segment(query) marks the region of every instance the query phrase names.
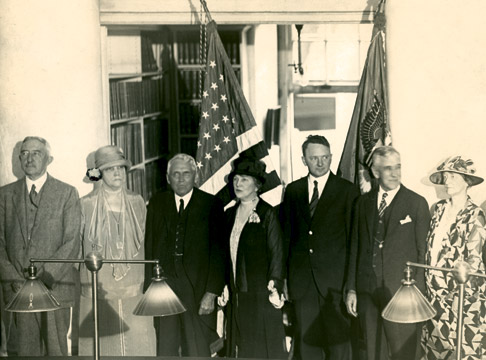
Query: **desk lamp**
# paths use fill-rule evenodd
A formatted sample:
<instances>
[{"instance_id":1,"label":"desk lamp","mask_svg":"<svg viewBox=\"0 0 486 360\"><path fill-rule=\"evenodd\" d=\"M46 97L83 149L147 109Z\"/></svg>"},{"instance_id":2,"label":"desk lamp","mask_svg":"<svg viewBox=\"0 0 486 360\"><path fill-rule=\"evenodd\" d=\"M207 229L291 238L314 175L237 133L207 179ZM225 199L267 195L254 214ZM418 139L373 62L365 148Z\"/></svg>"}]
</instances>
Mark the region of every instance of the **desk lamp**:
<instances>
[{"instance_id":1,"label":"desk lamp","mask_svg":"<svg viewBox=\"0 0 486 360\"><path fill-rule=\"evenodd\" d=\"M410 267L417 267L445 272L452 272L454 279L458 285L459 293L457 318L456 359L460 360L462 356L463 315L465 284L471 276L486 278L486 274L477 273L473 273L471 267L467 262L462 261L455 264L454 268L449 268L437 267L410 262L406 263L407 267L405 270L406 278L402 281L402 285L382 312L382 317L388 321L402 323L413 323L425 321L432 318L436 315L436 311L415 286L413 281L410 275L411 271Z\"/></svg>"},{"instance_id":2,"label":"desk lamp","mask_svg":"<svg viewBox=\"0 0 486 360\"><path fill-rule=\"evenodd\" d=\"M98 312L98 272L104 263L143 264L155 264L154 269L154 277L151 284L133 311L135 315L144 316L165 316L179 314L186 310L176 295L166 282L162 275L162 271L158 260L106 260L97 252L91 252L83 259L30 259L30 265L28 269L29 276L24 283L21 289L6 307L5 310L12 312L36 312L56 310L60 308L60 304L40 280L36 276L37 270L34 263L38 262L43 263L84 263L92 276L92 298L94 329L94 359L99 360L99 335Z\"/></svg>"}]
</instances>

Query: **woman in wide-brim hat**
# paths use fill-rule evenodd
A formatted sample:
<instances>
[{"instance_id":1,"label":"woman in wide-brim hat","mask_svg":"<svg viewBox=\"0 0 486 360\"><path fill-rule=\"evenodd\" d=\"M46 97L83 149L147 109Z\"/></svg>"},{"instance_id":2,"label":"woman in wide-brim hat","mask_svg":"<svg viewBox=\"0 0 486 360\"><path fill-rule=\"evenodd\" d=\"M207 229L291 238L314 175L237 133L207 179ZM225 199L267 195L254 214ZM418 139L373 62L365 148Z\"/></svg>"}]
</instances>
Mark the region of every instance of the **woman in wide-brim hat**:
<instances>
[{"instance_id":1,"label":"woman in wide-brim hat","mask_svg":"<svg viewBox=\"0 0 486 360\"><path fill-rule=\"evenodd\" d=\"M483 249L486 240L485 215L481 208L473 203L467 192L469 188L483 182L483 178L477 175L473 161L459 156L453 156L444 161L430 177L432 183L444 186L449 198L440 201L436 204L431 222L427 239L426 261L428 265L439 267L453 268L457 262L465 261L471 265L473 272L486 273L486 269L483 260ZM423 334L423 341L426 359L451 359L455 350L456 317L458 302L458 293L454 278L448 273L428 270L426 274L426 284L429 300L437 311L437 315L425 324ZM486 340L485 336L486 310L485 296L486 292L486 284L482 278L471 278L466 284L464 307L464 323L467 329L464 333L462 348L468 359L486 359Z\"/></svg>"},{"instance_id":2,"label":"woman in wide-brim hat","mask_svg":"<svg viewBox=\"0 0 486 360\"><path fill-rule=\"evenodd\" d=\"M226 211L226 224L228 243L229 290L230 294L228 317L229 356L245 358L262 358L282 359L287 357L285 346L285 337L282 319L284 272L283 238L277 216L272 206L258 196L266 179L265 165L262 161L249 157L240 157L233 162L233 170L229 176L229 181L238 200L235 206Z\"/></svg>"},{"instance_id":3,"label":"woman in wide-brim hat","mask_svg":"<svg viewBox=\"0 0 486 360\"><path fill-rule=\"evenodd\" d=\"M99 148L95 153L95 167L88 170L86 174L91 181L97 181L102 184L80 200L82 211L82 225L81 229L83 256L93 251L100 252L104 259L117 260L144 260L144 238L146 214L145 202L141 196L126 189L127 173L132 163L126 159L121 149L115 146L109 145ZM143 294L144 274L144 265L106 264L98 272L98 294L100 349L101 355L112 356L155 356L155 332L151 318L132 315L134 308ZM80 271L81 281L80 326L79 355L91 355L93 351L91 289L91 272L82 264Z\"/></svg>"}]
</instances>

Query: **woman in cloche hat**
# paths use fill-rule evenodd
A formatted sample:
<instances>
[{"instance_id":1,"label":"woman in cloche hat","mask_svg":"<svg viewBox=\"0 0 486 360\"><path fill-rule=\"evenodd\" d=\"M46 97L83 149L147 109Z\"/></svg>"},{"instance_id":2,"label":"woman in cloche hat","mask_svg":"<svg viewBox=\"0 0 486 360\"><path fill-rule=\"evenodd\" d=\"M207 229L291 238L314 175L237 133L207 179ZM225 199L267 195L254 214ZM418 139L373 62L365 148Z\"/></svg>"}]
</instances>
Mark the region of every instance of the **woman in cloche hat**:
<instances>
[{"instance_id":1,"label":"woman in cloche hat","mask_svg":"<svg viewBox=\"0 0 486 360\"><path fill-rule=\"evenodd\" d=\"M83 256L93 251L99 252L104 259L117 260L144 260L144 237L146 214L146 206L142 197L126 189L126 176L132 164L125 157L121 149L115 146L110 145L99 148L95 153L95 168L89 169L86 174L91 181L101 181L100 185L80 200L82 211L82 225L81 229ZM98 295L100 347L101 355L112 356L155 356L155 332L151 318L132 315L134 308L142 296L144 277L144 266L124 264L106 264L98 272ZM81 284L79 355L90 355L93 348L91 290L91 273L83 264L80 270Z\"/></svg>"},{"instance_id":2,"label":"woman in cloche hat","mask_svg":"<svg viewBox=\"0 0 486 360\"><path fill-rule=\"evenodd\" d=\"M444 161L430 177L432 183L444 186L449 197L436 203L427 238L426 264L437 267L453 268L457 263L465 261L471 265L471 272L486 273L486 269L483 260L483 249L486 240L485 215L481 208L473 203L467 192L469 188L483 182L483 178L477 175L473 161L459 156L453 156ZM449 273L428 270L426 274L426 284L429 300L437 311L437 315L425 324L423 334L423 341L425 353L424 359L448 359L454 357L456 340L456 316L458 307L458 292L454 279ZM465 285L464 314L465 329L462 345L463 353L470 359L486 359L486 348L485 326L486 320L486 304L485 300L486 286L484 279L471 277Z\"/></svg>"},{"instance_id":3,"label":"woman in cloche hat","mask_svg":"<svg viewBox=\"0 0 486 360\"><path fill-rule=\"evenodd\" d=\"M238 200L236 206L229 208L226 212L226 226L228 241L226 248L228 249L229 285L230 294L228 328L229 340L228 349L230 357L283 359L288 357L284 345L285 334L282 321L283 289L284 274L283 243L279 222L274 209L258 196L266 178L266 165L260 160L249 157L240 157L233 161L233 170L229 175L229 181Z\"/></svg>"}]
</instances>

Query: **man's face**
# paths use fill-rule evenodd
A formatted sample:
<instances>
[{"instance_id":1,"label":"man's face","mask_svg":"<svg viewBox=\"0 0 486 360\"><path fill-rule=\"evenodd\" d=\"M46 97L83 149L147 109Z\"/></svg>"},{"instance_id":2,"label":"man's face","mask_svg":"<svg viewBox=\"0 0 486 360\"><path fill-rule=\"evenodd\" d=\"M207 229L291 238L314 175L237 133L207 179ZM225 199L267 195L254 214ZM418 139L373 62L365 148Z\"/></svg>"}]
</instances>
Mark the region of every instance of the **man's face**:
<instances>
[{"instance_id":1,"label":"man's face","mask_svg":"<svg viewBox=\"0 0 486 360\"><path fill-rule=\"evenodd\" d=\"M332 161L332 155L328 146L324 146L326 145L310 143L307 147L304 155L302 158L304 165L308 167L309 173L316 178L325 175L330 170L330 166Z\"/></svg>"},{"instance_id":2,"label":"man's face","mask_svg":"<svg viewBox=\"0 0 486 360\"><path fill-rule=\"evenodd\" d=\"M377 163L372 169L374 175L378 180L381 186L385 191L389 191L394 189L400 184L401 180L401 166L400 155L392 153L385 157L377 156L375 160Z\"/></svg>"},{"instance_id":3,"label":"man's face","mask_svg":"<svg viewBox=\"0 0 486 360\"><path fill-rule=\"evenodd\" d=\"M35 180L41 177L46 171L48 165L52 162L53 158L48 155L45 145L41 142L35 139L31 139L22 144L19 157L21 164L22 169L28 178L32 180Z\"/></svg>"},{"instance_id":4,"label":"man's face","mask_svg":"<svg viewBox=\"0 0 486 360\"><path fill-rule=\"evenodd\" d=\"M172 189L177 195L182 197L188 193L192 190L194 186L195 178L196 173L191 167L190 163L186 161L182 160L176 160L171 164L170 171L167 176L168 183L170 184Z\"/></svg>"}]
</instances>

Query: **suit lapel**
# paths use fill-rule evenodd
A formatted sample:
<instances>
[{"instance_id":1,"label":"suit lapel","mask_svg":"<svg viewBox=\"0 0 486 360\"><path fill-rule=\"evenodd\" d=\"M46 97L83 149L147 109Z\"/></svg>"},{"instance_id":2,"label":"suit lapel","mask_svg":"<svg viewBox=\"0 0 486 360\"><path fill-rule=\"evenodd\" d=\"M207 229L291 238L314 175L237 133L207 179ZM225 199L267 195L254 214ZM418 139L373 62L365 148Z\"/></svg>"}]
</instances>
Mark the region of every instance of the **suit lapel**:
<instances>
[{"instance_id":1,"label":"suit lapel","mask_svg":"<svg viewBox=\"0 0 486 360\"><path fill-rule=\"evenodd\" d=\"M366 206L365 215L368 232L369 236L368 236L371 243L374 241L374 223L377 211L377 202L378 190L374 188L369 194L366 199L365 208Z\"/></svg>"},{"instance_id":2,"label":"suit lapel","mask_svg":"<svg viewBox=\"0 0 486 360\"><path fill-rule=\"evenodd\" d=\"M41 190L41 195L34 223L32 230L32 237L34 237L36 230L41 223L48 220L48 217L56 210L57 200L56 187L49 174L46 181L43 186Z\"/></svg>"},{"instance_id":3,"label":"suit lapel","mask_svg":"<svg viewBox=\"0 0 486 360\"><path fill-rule=\"evenodd\" d=\"M299 209L299 213L302 214L303 219L305 220L308 225L311 221L309 203L308 178L307 175L306 177L300 179L296 185L298 186L297 191L299 195L297 199Z\"/></svg>"},{"instance_id":4,"label":"suit lapel","mask_svg":"<svg viewBox=\"0 0 486 360\"><path fill-rule=\"evenodd\" d=\"M316 210L314 214L314 218L322 219L326 214L328 210L332 207L332 204L338 195L339 193L338 184L334 174L330 173L328 179L321 195L318 202Z\"/></svg>"},{"instance_id":5,"label":"suit lapel","mask_svg":"<svg viewBox=\"0 0 486 360\"><path fill-rule=\"evenodd\" d=\"M26 186L25 177L19 181L14 189L13 200L13 205L15 209L20 226L21 232L25 243L27 243L27 225L25 201L26 197Z\"/></svg>"},{"instance_id":6,"label":"suit lapel","mask_svg":"<svg viewBox=\"0 0 486 360\"><path fill-rule=\"evenodd\" d=\"M408 203L405 201L406 195L406 191L403 185L400 185L400 188L389 206L390 206L390 211L389 218L386 224L386 229L385 236L386 238L387 233L391 232L399 223L401 214L404 213L400 210Z\"/></svg>"}]
</instances>

